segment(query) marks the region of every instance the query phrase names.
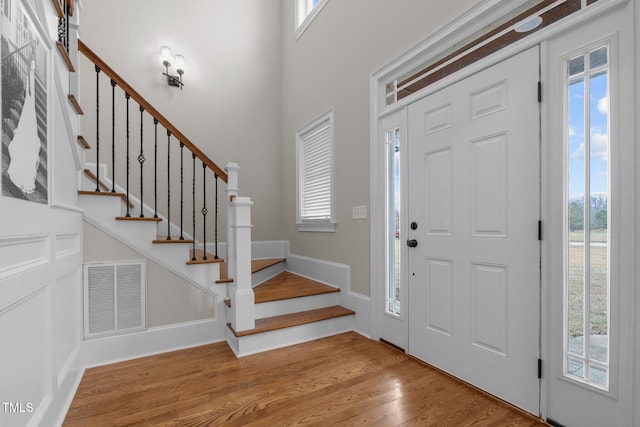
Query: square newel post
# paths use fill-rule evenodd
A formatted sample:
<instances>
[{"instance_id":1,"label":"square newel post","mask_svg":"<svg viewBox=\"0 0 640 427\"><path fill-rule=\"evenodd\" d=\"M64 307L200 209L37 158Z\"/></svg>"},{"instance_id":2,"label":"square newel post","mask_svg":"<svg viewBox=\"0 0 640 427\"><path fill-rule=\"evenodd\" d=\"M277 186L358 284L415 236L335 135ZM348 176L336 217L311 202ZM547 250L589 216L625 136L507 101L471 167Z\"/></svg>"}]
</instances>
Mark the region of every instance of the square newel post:
<instances>
[{"instance_id":1,"label":"square newel post","mask_svg":"<svg viewBox=\"0 0 640 427\"><path fill-rule=\"evenodd\" d=\"M252 286L251 269L251 207L253 203L248 197L236 197L230 203L232 211L231 226L234 244L231 256L234 260L234 265L231 271L234 280L231 289L231 323L235 331L239 332L255 328L255 315L254 294Z\"/></svg>"},{"instance_id":2,"label":"square newel post","mask_svg":"<svg viewBox=\"0 0 640 427\"><path fill-rule=\"evenodd\" d=\"M227 248L226 259L228 275L231 279L234 270L235 262L233 258L234 250L234 244L233 231L231 227L234 214L232 210L232 200L237 197L239 192L238 183L239 171L240 169L237 163L228 163L224 170L227 174L227 184L226 188L227 198Z\"/></svg>"}]
</instances>

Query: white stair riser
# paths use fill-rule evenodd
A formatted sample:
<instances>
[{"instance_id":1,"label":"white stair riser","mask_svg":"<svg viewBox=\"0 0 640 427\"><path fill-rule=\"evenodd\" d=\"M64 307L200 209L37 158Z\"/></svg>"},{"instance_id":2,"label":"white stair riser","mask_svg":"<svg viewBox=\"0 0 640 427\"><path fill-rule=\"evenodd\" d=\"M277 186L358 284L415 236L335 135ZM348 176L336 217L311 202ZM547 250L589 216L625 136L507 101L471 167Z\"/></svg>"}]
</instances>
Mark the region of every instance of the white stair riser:
<instances>
[{"instance_id":1,"label":"white stair riser","mask_svg":"<svg viewBox=\"0 0 640 427\"><path fill-rule=\"evenodd\" d=\"M259 271L252 274L252 287L256 288L255 287L269 279L277 275L285 270L285 262L281 262L276 264Z\"/></svg>"},{"instance_id":2,"label":"white stair riser","mask_svg":"<svg viewBox=\"0 0 640 427\"><path fill-rule=\"evenodd\" d=\"M311 310L339 305L339 292L330 293L289 299L256 304L256 319L271 317L279 315Z\"/></svg>"},{"instance_id":3,"label":"white stair riser","mask_svg":"<svg viewBox=\"0 0 640 427\"><path fill-rule=\"evenodd\" d=\"M288 346L321 338L349 331L354 330L354 316L350 315L291 327L238 338L227 327L225 332L227 341L237 357L241 357L274 349Z\"/></svg>"},{"instance_id":4,"label":"white stair riser","mask_svg":"<svg viewBox=\"0 0 640 427\"><path fill-rule=\"evenodd\" d=\"M188 265L190 244L154 244L153 240L157 239L157 223L149 221L118 221L114 218L120 214L118 210L121 203L119 198L103 196L83 195L80 199L80 207L84 209L87 220L148 258L164 266L180 276L194 283L205 290L211 292L209 285L219 279L219 263Z\"/></svg>"},{"instance_id":5,"label":"white stair riser","mask_svg":"<svg viewBox=\"0 0 640 427\"><path fill-rule=\"evenodd\" d=\"M91 218L106 220L115 220L115 216L122 216L123 214L124 203L120 197L113 196L81 195L79 195L79 208L83 209L86 215L90 215Z\"/></svg>"}]
</instances>

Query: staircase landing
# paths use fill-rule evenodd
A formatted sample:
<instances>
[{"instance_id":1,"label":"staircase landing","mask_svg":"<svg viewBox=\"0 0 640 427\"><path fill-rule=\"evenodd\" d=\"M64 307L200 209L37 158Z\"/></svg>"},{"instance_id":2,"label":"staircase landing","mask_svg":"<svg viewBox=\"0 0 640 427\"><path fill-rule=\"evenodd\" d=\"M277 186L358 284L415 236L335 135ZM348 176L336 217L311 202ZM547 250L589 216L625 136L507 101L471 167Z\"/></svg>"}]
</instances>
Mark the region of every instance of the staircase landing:
<instances>
[{"instance_id":1,"label":"staircase landing","mask_svg":"<svg viewBox=\"0 0 640 427\"><path fill-rule=\"evenodd\" d=\"M255 304L260 303L323 294L341 291L337 288L285 271L261 284L254 288Z\"/></svg>"}]
</instances>

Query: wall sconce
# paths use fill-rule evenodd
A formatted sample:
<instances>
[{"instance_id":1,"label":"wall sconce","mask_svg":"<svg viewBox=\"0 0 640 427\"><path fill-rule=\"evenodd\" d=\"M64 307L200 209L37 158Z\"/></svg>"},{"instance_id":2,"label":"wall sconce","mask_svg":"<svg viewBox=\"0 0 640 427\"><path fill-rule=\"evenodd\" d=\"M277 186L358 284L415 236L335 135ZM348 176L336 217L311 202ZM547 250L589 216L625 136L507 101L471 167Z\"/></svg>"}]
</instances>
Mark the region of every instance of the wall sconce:
<instances>
[{"instance_id":1,"label":"wall sconce","mask_svg":"<svg viewBox=\"0 0 640 427\"><path fill-rule=\"evenodd\" d=\"M180 87L181 91L184 84L182 81L182 76L184 73L184 57L179 54L175 56L175 66L178 76L173 75L169 74L169 68L171 65L171 53L169 47L165 46L162 46L161 51L161 59L162 63L166 70L167 71L161 74L167 76L167 82L169 86Z\"/></svg>"}]
</instances>

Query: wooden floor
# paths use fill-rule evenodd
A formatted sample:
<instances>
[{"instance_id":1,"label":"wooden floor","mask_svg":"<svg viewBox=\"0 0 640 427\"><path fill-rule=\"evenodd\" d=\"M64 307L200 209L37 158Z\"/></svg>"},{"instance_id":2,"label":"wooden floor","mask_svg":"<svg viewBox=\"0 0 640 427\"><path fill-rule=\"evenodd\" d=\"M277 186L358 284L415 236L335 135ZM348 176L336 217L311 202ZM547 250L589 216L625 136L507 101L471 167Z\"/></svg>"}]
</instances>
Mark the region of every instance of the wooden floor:
<instances>
[{"instance_id":1,"label":"wooden floor","mask_svg":"<svg viewBox=\"0 0 640 427\"><path fill-rule=\"evenodd\" d=\"M280 426L299 425L322 426L349 425L397 426L402 425L427 426L542 426L546 424L453 379L387 346L351 332L303 344L237 359L224 342L86 370L63 426L117 426L128 425L199 426L208 425L243 426Z\"/></svg>"}]
</instances>

